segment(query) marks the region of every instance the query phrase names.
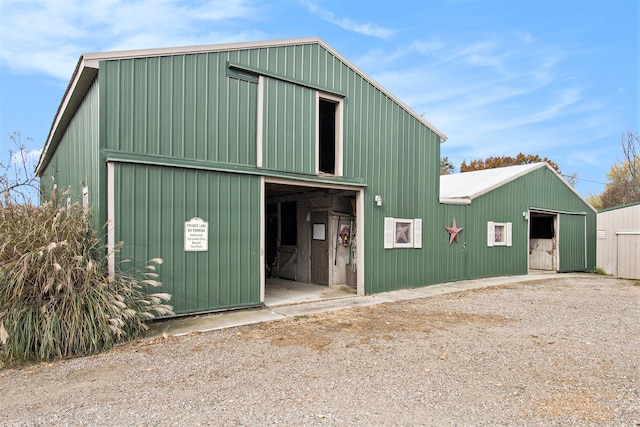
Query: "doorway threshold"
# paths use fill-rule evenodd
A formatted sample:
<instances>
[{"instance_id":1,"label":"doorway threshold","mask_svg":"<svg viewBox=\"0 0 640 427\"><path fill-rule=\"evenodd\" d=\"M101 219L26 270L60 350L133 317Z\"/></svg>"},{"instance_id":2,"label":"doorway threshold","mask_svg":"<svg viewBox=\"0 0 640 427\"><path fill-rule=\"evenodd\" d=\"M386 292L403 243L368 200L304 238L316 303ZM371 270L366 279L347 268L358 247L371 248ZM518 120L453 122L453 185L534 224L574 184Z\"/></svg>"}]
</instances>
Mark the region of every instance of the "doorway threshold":
<instances>
[{"instance_id":1,"label":"doorway threshold","mask_svg":"<svg viewBox=\"0 0 640 427\"><path fill-rule=\"evenodd\" d=\"M345 284L328 286L283 279L273 278L267 278L265 285L265 307L273 307L334 299L352 297L357 295L356 289Z\"/></svg>"},{"instance_id":2,"label":"doorway threshold","mask_svg":"<svg viewBox=\"0 0 640 427\"><path fill-rule=\"evenodd\" d=\"M551 270L533 269L529 269L529 274L535 275L544 274L557 274L557 271L555 270Z\"/></svg>"}]
</instances>

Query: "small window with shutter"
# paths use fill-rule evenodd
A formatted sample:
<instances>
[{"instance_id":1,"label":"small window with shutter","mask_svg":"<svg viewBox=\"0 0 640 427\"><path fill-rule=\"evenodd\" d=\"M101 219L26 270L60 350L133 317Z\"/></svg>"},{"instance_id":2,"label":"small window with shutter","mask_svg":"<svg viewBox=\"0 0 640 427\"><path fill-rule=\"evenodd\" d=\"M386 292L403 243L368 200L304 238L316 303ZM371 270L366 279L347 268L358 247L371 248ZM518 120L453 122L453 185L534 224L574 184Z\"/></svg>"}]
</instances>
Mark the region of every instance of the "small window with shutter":
<instances>
[{"instance_id":1,"label":"small window with shutter","mask_svg":"<svg viewBox=\"0 0 640 427\"><path fill-rule=\"evenodd\" d=\"M501 223L489 221L487 229L487 247L500 246L512 246L512 223L509 222L505 223Z\"/></svg>"},{"instance_id":2,"label":"small window with shutter","mask_svg":"<svg viewBox=\"0 0 640 427\"><path fill-rule=\"evenodd\" d=\"M422 248L422 219L420 218L409 219L385 217L384 222L384 249L403 248Z\"/></svg>"}]
</instances>

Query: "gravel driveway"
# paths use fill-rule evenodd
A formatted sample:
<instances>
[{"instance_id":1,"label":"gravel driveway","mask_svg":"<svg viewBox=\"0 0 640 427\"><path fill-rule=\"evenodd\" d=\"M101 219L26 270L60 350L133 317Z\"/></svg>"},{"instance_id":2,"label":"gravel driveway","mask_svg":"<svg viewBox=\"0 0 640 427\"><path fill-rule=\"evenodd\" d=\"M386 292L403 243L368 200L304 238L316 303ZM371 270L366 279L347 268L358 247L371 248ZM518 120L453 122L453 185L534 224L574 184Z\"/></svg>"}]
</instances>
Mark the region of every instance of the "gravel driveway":
<instances>
[{"instance_id":1,"label":"gravel driveway","mask_svg":"<svg viewBox=\"0 0 640 427\"><path fill-rule=\"evenodd\" d=\"M111 426L134 425L388 425L640 425L640 286L635 282L590 275L553 275L549 279L460 292L421 299L355 308L175 338L148 340L120 347L104 355L0 370L0 425L90 425Z\"/></svg>"}]
</instances>

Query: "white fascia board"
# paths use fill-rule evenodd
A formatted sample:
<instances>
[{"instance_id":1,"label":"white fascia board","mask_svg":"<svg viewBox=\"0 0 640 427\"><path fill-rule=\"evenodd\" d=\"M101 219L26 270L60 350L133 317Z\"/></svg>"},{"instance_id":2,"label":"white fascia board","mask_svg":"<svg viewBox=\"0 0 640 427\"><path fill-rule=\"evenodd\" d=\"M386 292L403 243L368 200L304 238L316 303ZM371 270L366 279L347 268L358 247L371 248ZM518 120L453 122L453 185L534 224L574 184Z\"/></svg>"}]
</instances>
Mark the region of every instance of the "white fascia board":
<instances>
[{"instance_id":1,"label":"white fascia board","mask_svg":"<svg viewBox=\"0 0 640 427\"><path fill-rule=\"evenodd\" d=\"M47 157L52 144L57 143L66 129L66 127L73 116L96 76L98 72L98 61L87 61L84 56L81 56L75 70L69 85L58 108L57 112L51 127L44 147L35 170L36 175L39 176L44 166L44 162Z\"/></svg>"},{"instance_id":2,"label":"white fascia board","mask_svg":"<svg viewBox=\"0 0 640 427\"><path fill-rule=\"evenodd\" d=\"M470 205L472 201L471 200L470 198L448 198L444 197L439 199L439 203L441 204L454 205Z\"/></svg>"},{"instance_id":3,"label":"white fascia board","mask_svg":"<svg viewBox=\"0 0 640 427\"><path fill-rule=\"evenodd\" d=\"M320 39L316 37L310 37L308 38L297 38L278 40L217 44L175 47L115 51L86 53L83 55L84 59L97 61L165 56L185 54L192 54L251 49L296 45L301 44L322 43Z\"/></svg>"}]
</instances>

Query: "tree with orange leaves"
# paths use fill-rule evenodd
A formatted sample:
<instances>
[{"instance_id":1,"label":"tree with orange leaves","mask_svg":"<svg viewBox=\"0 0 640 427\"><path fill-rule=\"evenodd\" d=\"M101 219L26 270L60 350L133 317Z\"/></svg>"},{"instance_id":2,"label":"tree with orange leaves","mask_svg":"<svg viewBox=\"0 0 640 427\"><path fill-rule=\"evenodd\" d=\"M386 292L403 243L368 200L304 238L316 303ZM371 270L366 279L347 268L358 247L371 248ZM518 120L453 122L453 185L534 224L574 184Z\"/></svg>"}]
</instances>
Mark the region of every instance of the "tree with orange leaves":
<instances>
[{"instance_id":1,"label":"tree with orange leaves","mask_svg":"<svg viewBox=\"0 0 640 427\"><path fill-rule=\"evenodd\" d=\"M557 164L546 157L542 158L538 155L535 155L519 153L515 158L510 156L501 156L489 157L485 159L479 159L471 160L468 164L465 159L460 166L460 172L465 172L504 167L509 166L546 162L553 169L560 174L561 172Z\"/></svg>"}]
</instances>

